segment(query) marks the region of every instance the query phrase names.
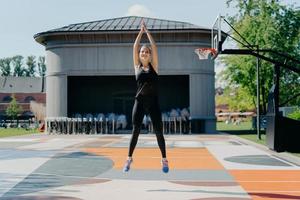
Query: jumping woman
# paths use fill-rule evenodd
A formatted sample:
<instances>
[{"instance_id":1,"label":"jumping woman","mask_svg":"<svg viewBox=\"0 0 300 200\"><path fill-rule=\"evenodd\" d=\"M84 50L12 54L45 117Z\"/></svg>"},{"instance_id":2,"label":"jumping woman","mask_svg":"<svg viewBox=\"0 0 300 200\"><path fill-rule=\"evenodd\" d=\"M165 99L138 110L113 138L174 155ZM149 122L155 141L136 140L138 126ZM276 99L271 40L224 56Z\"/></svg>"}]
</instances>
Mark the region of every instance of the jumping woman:
<instances>
[{"instance_id":1,"label":"jumping woman","mask_svg":"<svg viewBox=\"0 0 300 200\"><path fill-rule=\"evenodd\" d=\"M133 60L135 73L137 84L137 91L134 104L132 113L132 117L133 127L131 140L129 146L128 158L127 159L124 166L123 171L127 173L130 169L130 166L133 161L132 156L134 150L138 140L144 115L149 113L152 121L154 130L161 153L162 158L161 162L162 166L162 170L165 174L169 171L168 162L166 155L166 150L165 141L162 130L162 120L161 113L158 102L158 59L157 48L155 42L152 37L150 33L147 29L144 23L142 23L140 31L135 41L133 48ZM151 47L144 45L140 48L140 43L141 37L145 33L150 41Z\"/></svg>"}]
</instances>

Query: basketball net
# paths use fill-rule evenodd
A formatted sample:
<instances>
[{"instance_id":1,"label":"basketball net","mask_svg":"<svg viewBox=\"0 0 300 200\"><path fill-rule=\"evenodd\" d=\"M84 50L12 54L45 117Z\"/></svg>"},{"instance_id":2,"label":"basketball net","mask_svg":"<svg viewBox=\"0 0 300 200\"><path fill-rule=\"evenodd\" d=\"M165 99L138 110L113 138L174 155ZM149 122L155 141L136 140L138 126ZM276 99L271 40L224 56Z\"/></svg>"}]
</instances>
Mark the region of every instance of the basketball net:
<instances>
[{"instance_id":1,"label":"basketball net","mask_svg":"<svg viewBox=\"0 0 300 200\"><path fill-rule=\"evenodd\" d=\"M213 48L198 48L193 51L197 54L200 60L207 59L209 58L209 55L212 55L210 56L215 57L217 53L215 49Z\"/></svg>"}]
</instances>

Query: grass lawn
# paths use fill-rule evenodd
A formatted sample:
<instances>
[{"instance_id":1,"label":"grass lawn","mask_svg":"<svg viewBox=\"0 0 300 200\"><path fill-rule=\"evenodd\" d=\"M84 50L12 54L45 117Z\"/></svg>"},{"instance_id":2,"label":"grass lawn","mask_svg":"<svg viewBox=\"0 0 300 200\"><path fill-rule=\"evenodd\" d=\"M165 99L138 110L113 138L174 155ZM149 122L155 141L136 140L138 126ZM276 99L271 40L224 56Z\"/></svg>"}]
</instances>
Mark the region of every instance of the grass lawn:
<instances>
[{"instance_id":1,"label":"grass lawn","mask_svg":"<svg viewBox=\"0 0 300 200\"><path fill-rule=\"evenodd\" d=\"M30 134L34 133L38 133L38 130L36 129L32 129L28 130L21 128L11 128L3 129L5 128L0 128L0 138L5 137L16 136Z\"/></svg>"},{"instance_id":2,"label":"grass lawn","mask_svg":"<svg viewBox=\"0 0 300 200\"><path fill-rule=\"evenodd\" d=\"M217 122L217 130L222 131L231 130L229 131L242 130L250 130L252 129L252 125L251 121L244 121L246 122L242 122L238 125L235 125L231 123L227 124L223 122Z\"/></svg>"}]
</instances>

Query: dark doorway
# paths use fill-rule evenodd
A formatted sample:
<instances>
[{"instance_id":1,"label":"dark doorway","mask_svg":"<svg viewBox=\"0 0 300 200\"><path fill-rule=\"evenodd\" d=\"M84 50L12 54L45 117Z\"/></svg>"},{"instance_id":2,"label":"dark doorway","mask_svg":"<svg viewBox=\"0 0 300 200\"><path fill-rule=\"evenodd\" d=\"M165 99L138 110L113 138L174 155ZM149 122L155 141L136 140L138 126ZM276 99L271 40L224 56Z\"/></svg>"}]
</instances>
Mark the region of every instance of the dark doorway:
<instances>
[{"instance_id":1,"label":"dark doorway","mask_svg":"<svg viewBox=\"0 0 300 200\"><path fill-rule=\"evenodd\" d=\"M123 114L124 110L124 106L122 106L124 99L133 103L136 86L134 76L69 76L68 79L68 116L71 117L77 113L81 114L85 114L89 113L94 114L101 113L105 114L115 112L113 113Z\"/></svg>"},{"instance_id":2,"label":"dark doorway","mask_svg":"<svg viewBox=\"0 0 300 200\"><path fill-rule=\"evenodd\" d=\"M126 115L129 127L131 126L132 108L134 103L134 99L136 88L135 76L68 76L68 117L74 117L76 113L83 115L90 113L95 116L100 113L107 114L109 113L122 114ZM189 107L189 75L172 75L165 76L161 75L159 78L159 101L162 112L167 112L174 108L179 108L180 109Z\"/></svg>"},{"instance_id":3,"label":"dark doorway","mask_svg":"<svg viewBox=\"0 0 300 200\"><path fill-rule=\"evenodd\" d=\"M128 93L124 92L126 93L113 94L113 112L115 113L124 114L126 115L128 124L130 125L132 120L131 119L132 113L132 109L134 102L133 98L135 94L136 93Z\"/></svg>"}]
</instances>

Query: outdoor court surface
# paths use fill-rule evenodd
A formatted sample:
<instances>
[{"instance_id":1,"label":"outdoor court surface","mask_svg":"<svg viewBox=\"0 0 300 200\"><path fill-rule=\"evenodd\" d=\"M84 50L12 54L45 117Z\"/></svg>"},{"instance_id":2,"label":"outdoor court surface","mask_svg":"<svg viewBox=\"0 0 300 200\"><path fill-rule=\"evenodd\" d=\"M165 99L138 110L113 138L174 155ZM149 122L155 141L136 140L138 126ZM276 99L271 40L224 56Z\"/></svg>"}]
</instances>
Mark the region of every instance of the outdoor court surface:
<instances>
[{"instance_id":1,"label":"outdoor court surface","mask_svg":"<svg viewBox=\"0 0 300 200\"><path fill-rule=\"evenodd\" d=\"M155 136L151 134L141 134L134 156L134 160L131 170L127 173L122 173L122 168L127 155L127 151L130 135L58 135L35 134L28 136L21 136L0 139L0 199L7 200L66 200L139 199L160 200L164 199L173 200L218 200L279 199L300 199L300 172L299 159L293 157L286 159L283 154L274 153L265 148L257 146L233 136L220 134L214 135L201 134L195 135L166 135L167 151L170 167L170 173L164 174L161 170L160 155Z\"/></svg>"}]
</instances>

